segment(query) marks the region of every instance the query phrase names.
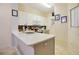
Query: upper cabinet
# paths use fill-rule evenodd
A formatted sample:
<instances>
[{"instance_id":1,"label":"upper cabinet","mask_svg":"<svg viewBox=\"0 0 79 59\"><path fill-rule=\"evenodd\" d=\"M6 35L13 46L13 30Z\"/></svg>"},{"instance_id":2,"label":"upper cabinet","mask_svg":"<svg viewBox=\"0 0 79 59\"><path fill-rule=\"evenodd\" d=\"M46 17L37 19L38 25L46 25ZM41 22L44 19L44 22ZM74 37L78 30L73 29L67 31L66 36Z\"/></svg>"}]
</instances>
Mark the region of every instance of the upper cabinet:
<instances>
[{"instance_id":1,"label":"upper cabinet","mask_svg":"<svg viewBox=\"0 0 79 59\"><path fill-rule=\"evenodd\" d=\"M35 15L33 20L33 24L36 25L45 25L45 21L44 23L45 18L41 16Z\"/></svg>"},{"instance_id":2,"label":"upper cabinet","mask_svg":"<svg viewBox=\"0 0 79 59\"><path fill-rule=\"evenodd\" d=\"M25 25L23 24L28 25L45 25L45 21L44 23L45 17L34 14L30 13L23 12L19 11L19 24L21 25Z\"/></svg>"}]
</instances>

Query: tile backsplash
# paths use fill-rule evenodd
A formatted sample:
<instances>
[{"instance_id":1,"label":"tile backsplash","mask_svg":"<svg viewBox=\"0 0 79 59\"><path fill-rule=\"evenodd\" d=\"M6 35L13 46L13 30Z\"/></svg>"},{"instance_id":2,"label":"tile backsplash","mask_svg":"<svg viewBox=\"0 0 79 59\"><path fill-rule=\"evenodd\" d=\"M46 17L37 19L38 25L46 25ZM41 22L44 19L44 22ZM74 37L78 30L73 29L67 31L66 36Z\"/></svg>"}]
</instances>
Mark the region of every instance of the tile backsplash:
<instances>
[{"instance_id":1,"label":"tile backsplash","mask_svg":"<svg viewBox=\"0 0 79 59\"><path fill-rule=\"evenodd\" d=\"M18 28L19 32L24 31L30 30L35 32L44 33L46 30L46 26L36 25L18 25Z\"/></svg>"}]
</instances>

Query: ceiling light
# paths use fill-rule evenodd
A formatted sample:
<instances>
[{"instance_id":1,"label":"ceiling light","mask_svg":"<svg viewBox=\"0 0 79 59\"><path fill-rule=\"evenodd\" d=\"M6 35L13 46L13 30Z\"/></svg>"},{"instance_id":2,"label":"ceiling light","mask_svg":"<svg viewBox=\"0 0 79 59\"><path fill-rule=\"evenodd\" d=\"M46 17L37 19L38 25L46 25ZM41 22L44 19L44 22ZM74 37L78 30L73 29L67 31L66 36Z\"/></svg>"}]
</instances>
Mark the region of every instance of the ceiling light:
<instances>
[{"instance_id":1,"label":"ceiling light","mask_svg":"<svg viewBox=\"0 0 79 59\"><path fill-rule=\"evenodd\" d=\"M49 4L45 3L40 3L43 5L48 8L52 8L51 7Z\"/></svg>"}]
</instances>

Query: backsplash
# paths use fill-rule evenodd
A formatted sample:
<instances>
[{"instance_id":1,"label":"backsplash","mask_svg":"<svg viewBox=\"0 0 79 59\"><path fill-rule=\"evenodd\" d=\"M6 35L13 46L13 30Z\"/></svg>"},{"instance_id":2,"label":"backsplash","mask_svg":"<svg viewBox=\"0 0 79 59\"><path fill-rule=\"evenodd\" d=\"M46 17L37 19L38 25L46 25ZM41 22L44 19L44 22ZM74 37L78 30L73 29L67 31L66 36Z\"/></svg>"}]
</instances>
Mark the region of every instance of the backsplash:
<instances>
[{"instance_id":1,"label":"backsplash","mask_svg":"<svg viewBox=\"0 0 79 59\"><path fill-rule=\"evenodd\" d=\"M19 32L24 31L30 30L35 32L44 33L46 30L46 26L36 25L18 25L18 28Z\"/></svg>"}]
</instances>

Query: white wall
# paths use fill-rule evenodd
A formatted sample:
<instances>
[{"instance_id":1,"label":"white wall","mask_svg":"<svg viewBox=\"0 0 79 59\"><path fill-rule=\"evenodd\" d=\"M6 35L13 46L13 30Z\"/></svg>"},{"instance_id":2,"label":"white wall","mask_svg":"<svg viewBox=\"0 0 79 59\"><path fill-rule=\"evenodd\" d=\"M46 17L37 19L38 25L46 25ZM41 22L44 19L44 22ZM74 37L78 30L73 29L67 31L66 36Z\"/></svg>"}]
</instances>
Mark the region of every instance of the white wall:
<instances>
[{"instance_id":1,"label":"white wall","mask_svg":"<svg viewBox=\"0 0 79 59\"><path fill-rule=\"evenodd\" d=\"M67 15L68 19L67 17L67 23L59 23L59 22L55 24L51 27L51 32L50 30L51 34L55 34L56 35L56 39L55 44L56 42L55 46L56 44L55 48L56 46L60 46L64 47L65 50L62 51L62 53L66 51L67 51L67 54L74 54L72 55L77 54L79 55L79 26L78 28L70 27L70 22L71 24L70 19L71 21L70 16L70 9L74 8L75 7L79 5L76 3L70 3L68 4L55 4L54 8L55 6L55 14L58 14L56 13L63 15ZM60 49L61 49L61 48L60 47Z\"/></svg>"},{"instance_id":2,"label":"white wall","mask_svg":"<svg viewBox=\"0 0 79 59\"><path fill-rule=\"evenodd\" d=\"M62 23L59 21L58 21L53 25L51 25L50 29L50 33L55 35L56 37L55 42L55 46L58 47L58 46L61 47L60 49L64 48L65 50L67 46L68 34L68 23ZM63 4L59 3L60 4L56 3L58 4L54 4L54 10L55 14L60 14L62 16L67 16L68 12L67 11L67 4L61 3ZM60 20L61 20L61 19L60 18Z\"/></svg>"},{"instance_id":3,"label":"white wall","mask_svg":"<svg viewBox=\"0 0 79 59\"><path fill-rule=\"evenodd\" d=\"M11 18L11 31L16 30L18 30L18 26L19 16L19 10L18 12L18 17L11 16L12 20ZM16 3L11 3L13 4L9 4L11 5L11 9L13 9L18 10L18 4Z\"/></svg>"},{"instance_id":4,"label":"white wall","mask_svg":"<svg viewBox=\"0 0 79 59\"><path fill-rule=\"evenodd\" d=\"M11 9L10 4L0 4L0 48L10 46L11 42L11 28L10 30L11 26L11 19L12 21L11 16Z\"/></svg>"},{"instance_id":5,"label":"white wall","mask_svg":"<svg viewBox=\"0 0 79 59\"><path fill-rule=\"evenodd\" d=\"M79 5L76 3L70 3L72 4L68 4L68 14L69 18L67 19L69 19L68 24L68 46L69 54L78 54L79 56L79 27L73 28L75 27L70 27L70 19L71 21L70 16L70 9L74 8L75 7Z\"/></svg>"}]
</instances>

